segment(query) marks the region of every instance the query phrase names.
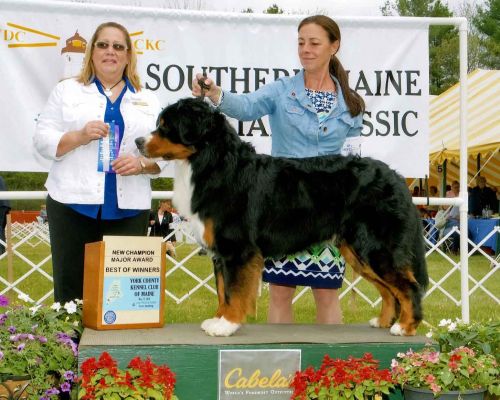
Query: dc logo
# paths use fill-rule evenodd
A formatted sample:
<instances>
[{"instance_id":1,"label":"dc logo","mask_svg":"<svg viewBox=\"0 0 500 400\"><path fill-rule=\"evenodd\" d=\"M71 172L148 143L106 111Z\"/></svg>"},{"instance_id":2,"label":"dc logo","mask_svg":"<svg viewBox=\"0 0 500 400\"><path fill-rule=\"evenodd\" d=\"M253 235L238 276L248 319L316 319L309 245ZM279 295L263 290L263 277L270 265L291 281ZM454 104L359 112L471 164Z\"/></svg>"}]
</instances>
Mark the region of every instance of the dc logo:
<instances>
[{"instance_id":1,"label":"dc logo","mask_svg":"<svg viewBox=\"0 0 500 400\"><path fill-rule=\"evenodd\" d=\"M107 311L104 316L104 319L105 323L109 324L113 324L116 320L116 316L115 312L111 311Z\"/></svg>"}]
</instances>

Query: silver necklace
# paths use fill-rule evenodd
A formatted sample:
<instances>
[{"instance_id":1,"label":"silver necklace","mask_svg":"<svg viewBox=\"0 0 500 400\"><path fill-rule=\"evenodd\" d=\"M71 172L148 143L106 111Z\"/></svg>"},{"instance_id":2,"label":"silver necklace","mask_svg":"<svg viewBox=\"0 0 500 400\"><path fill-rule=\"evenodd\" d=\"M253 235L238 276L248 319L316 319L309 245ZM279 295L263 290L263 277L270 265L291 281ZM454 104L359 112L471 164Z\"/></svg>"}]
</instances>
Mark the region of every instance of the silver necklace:
<instances>
[{"instance_id":1,"label":"silver necklace","mask_svg":"<svg viewBox=\"0 0 500 400\"><path fill-rule=\"evenodd\" d=\"M109 88L104 88L104 94L108 97L112 95L112 89L118 85L123 79L120 79L119 81L114 84L114 85Z\"/></svg>"}]
</instances>

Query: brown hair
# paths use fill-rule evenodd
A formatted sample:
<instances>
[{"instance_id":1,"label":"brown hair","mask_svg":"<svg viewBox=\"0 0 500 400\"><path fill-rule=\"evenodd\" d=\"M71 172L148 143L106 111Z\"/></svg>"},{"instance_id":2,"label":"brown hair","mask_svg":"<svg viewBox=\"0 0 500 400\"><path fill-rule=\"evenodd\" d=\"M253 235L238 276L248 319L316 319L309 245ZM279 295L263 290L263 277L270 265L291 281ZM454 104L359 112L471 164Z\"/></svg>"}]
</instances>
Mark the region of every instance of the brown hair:
<instances>
[{"instance_id":1,"label":"brown hair","mask_svg":"<svg viewBox=\"0 0 500 400\"><path fill-rule=\"evenodd\" d=\"M329 71L339 82L343 93L344 99L350 112L351 116L356 116L364 112L365 108L364 101L361 96L349 87L347 74L336 55L332 55L329 66ZM331 43L332 43L338 40L340 45L341 37L340 30L336 22L329 17L324 15L315 15L304 18L300 23L298 27L298 32L304 25L311 24L315 24L321 26L327 33Z\"/></svg>"},{"instance_id":2,"label":"brown hair","mask_svg":"<svg viewBox=\"0 0 500 400\"><path fill-rule=\"evenodd\" d=\"M141 85L139 76L137 72L137 57L131 39L130 35L125 27L115 22L107 22L98 26L91 39L91 43L87 45L82 69L77 79L81 83L88 85L92 82L95 77L95 72L92 60L92 56L94 48L94 45L99 35L102 30L109 27L118 29L124 34L126 41L127 51L129 55L129 61L124 70L124 74L136 91L141 91Z\"/></svg>"}]
</instances>

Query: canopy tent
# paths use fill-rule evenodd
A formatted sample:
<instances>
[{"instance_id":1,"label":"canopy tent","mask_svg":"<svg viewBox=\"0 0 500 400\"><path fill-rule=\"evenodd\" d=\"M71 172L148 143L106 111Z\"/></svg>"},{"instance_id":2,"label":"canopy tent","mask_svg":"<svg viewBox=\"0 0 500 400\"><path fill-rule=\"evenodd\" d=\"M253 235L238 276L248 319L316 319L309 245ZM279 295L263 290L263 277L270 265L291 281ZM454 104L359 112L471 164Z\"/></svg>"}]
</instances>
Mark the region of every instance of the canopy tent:
<instances>
[{"instance_id":1,"label":"canopy tent","mask_svg":"<svg viewBox=\"0 0 500 400\"><path fill-rule=\"evenodd\" d=\"M467 125L468 147L468 181L481 169L480 174L486 177L489 185L500 186L500 70L475 70L468 75L468 94ZM460 144L459 121L459 96L460 84L456 84L442 94L431 99L430 104L430 179L436 182L440 182L442 178L443 164L446 159L446 182L450 183L459 178L459 162Z\"/></svg>"}]
</instances>

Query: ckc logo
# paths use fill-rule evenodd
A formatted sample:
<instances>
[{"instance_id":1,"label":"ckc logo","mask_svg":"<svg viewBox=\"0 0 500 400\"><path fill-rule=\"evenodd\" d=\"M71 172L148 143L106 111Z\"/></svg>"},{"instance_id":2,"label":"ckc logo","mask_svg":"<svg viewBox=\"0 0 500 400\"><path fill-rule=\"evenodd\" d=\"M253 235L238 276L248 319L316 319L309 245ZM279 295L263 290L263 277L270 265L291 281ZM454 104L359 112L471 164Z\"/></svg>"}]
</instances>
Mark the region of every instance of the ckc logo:
<instances>
[{"instance_id":1,"label":"ckc logo","mask_svg":"<svg viewBox=\"0 0 500 400\"><path fill-rule=\"evenodd\" d=\"M139 32L135 32L130 34L133 44L137 54L142 54L146 51L159 51L164 50L164 46L165 40L157 40L145 38L135 38L135 37L143 34L145 32L141 31Z\"/></svg>"}]
</instances>

